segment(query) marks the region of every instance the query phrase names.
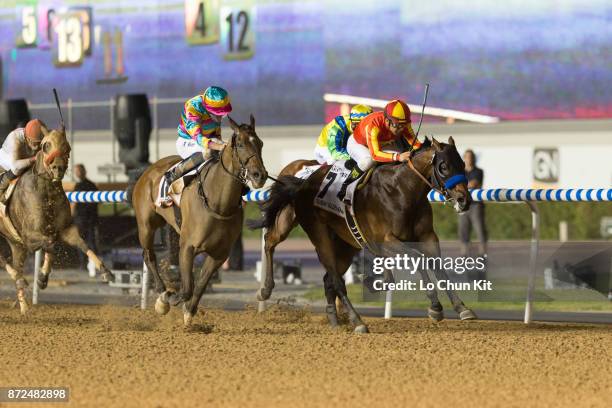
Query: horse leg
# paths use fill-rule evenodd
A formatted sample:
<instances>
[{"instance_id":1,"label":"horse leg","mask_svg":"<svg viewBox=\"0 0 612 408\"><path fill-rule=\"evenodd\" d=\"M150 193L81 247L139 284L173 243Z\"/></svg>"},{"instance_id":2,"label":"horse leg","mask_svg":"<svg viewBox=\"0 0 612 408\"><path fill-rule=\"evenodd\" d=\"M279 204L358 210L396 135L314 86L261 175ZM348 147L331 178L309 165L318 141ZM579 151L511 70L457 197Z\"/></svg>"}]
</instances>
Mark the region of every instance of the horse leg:
<instances>
[{"instance_id":1,"label":"horse leg","mask_svg":"<svg viewBox=\"0 0 612 408\"><path fill-rule=\"evenodd\" d=\"M189 301L184 304L184 326L189 327L197 311L200 300L212 276L224 262L224 259L215 259L210 256L207 256L201 270L200 276L194 287L193 295Z\"/></svg>"},{"instance_id":2,"label":"horse leg","mask_svg":"<svg viewBox=\"0 0 612 408\"><path fill-rule=\"evenodd\" d=\"M25 315L29 312L30 305L26 295L26 289L28 285L27 281L23 276L23 268L27 252L24 246L20 244L8 241L11 249L12 257L12 265L3 260L8 273L15 282L17 295L17 300L19 304L21 314Z\"/></svg>"},{"instance_id":3,"label":"horse leg","mask_svg":"<svg viewBox=\"0 0 612 408\"><path fill-rule=\"evenodd\" d=\"M152 273L155 284L155 289L158 294L164 292L166 288L158 269L156 255L154 249L154 239L155 229L150 225L139 225L138 232L139 241L143 250L143 256L147 269Z\"/></svg>"},{"instance_id":4,"label":"horse leg","mask_svg":"<svg viewBox=\"0 0 612 408\"><path fill-rule=\"evenodd\" d=\"M193 275L193 264L195 253L194 247L181 240L181 243L179 253L179 266L181 278L181 285L180 292L175 297L172 303L175 306L181 302L186 302L191 299L193 292L193 286L194 282Z\"/></svg>"},{"instance_id":5,"label":"horse leg","mask_svg":"<svg viewBox=\"0 0 612 408\"><path fill-rule=\"evenodd\" d=\"M51 272L51 266L54 256L51 252L45 251L44 259L43 264L40 270L40 274L38 278L37 283L39 289L43 290L47 287L49 276Z\"/></svg>"},{"instance_id":6,"label":"horse leg","mask_svg":"<svg viewBox=\"0 0 612 408\"><path fill-rule=\"evenodd\" d=\"M467 308L456 292L452 289L447 289L446 292L456 312L458 313L461 320L471 320L478 319L476 315L471 309ZM420 240L424 245L424 251L426 256L431 257L440 257L441 253L439 245L439 241L437 236L433 230L421 236ZM433 271L437 280L444 280L449 281L449 277L445 269L441 268L434 268Z\"/></svg>"},{"instance_id":7,"label":"horse leg","mask_svg":"<svg viewBox=\"0 0 612 408\"><path fill-rule=\"evenodd\" d=\"M296 226L295 215L293 207L289 205L282 210L277 217L274 227L268 230L265 235L266 273L264 284L264 287L260 288L257 293L257 299L260 301L268 300L275 285L273 274L273 257L276 246L287 238L292 229Z\"/></svg>"},{"instance_id":8,"label":"horse leg","mask_svg":"<svg viewBox=\"0 0 612 408\"><path fill-rule=\"evenodd\" d=\"M426 294L432 304L428 310L428 314L429 318L436 322L441 322L444 318L444 314L442 305L438 297L436 289L426 290ZM419 271L421 275L422 279L427 288L431 284L431 280L428 273L427 269L423 269Z\"/></svg>"},{"instance_id":9,"label":"horse leg","mask_svg":"<svg viewBox=\"0 0 612 408\"><path fill-rule=\"evenodd\" d=\"M368 333L369 331L367 327L349 300L345 283L343 276L350 266L354 256L358 251L353 247L338 237L335 238L335 250L336 258L335 273L333 276L336 292L339 296L342 303L348 313L350 322L355 326L354 333Z\"/></svg>"},{"instance_id":10,"label":"horse leg","mask_svg":"<svg viewBox=\"0 0 612 408\"><path fill-rule=\"evenodd\" d=\"M329 322L332 328L336 328L339 324L338 319L336 303L336 298L340 296L336 291L334 279L332 277L329 272L326 272L323 278L325 295L327 301L326 310L326 314Z\"/></svg>"},{"instance_id":11,"label":"horse leg","mask_svg":"<svg viewBox=\"0 0 612 408\"><path fill-rule=\"evenodd\" d=\"M80 250L93 262L97 269L102 275L103 281L114 281L115 278L111 271L87 245L81 237L76 226L74 224L60 232L60 239L64 242Z\"/></svg>"},{"instance_id":12,"label":"horse leg","mask_svg":"<svg viewBox=\"0 0 612 408\"><path fill-rule=\"evenodd\" d=\"M335 292L339 295L343 304L348 311L351 322L356 325L355 332L360 333L364 333L368 331L367 326L364 324L348 298L345 285L342 276L349 266L356 250L347 244L338 237L324 224L319 221L315 218L311 223L302 223L303 227L310 239L315 245L319 260L331 278ZM331 303L328 299L328 304L326 310L331 308L332 305L335 309L335 298ZM329 322L333 325L333 321Z\"/></svg>"}]
</instances>

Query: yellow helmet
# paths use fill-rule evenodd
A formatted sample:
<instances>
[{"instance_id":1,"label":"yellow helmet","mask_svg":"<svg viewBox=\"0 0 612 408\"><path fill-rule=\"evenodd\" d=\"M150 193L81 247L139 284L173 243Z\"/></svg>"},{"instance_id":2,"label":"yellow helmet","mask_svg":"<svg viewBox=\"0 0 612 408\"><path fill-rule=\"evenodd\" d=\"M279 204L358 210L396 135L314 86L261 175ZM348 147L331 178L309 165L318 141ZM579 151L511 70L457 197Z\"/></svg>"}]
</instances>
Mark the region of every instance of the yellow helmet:
<instances>
[{"instance_id":1,"label":"yellow helmet","mask_svg":"<svg viewBox=\"0 0 612 408\"><path fill-rule=\"evenodd\" d=\"M372 108L369 106L361 104L360 104L353 106L350 112L350 118L351 122L358 123L365 117L373 112Z\"/></svg>"}]
</instances>

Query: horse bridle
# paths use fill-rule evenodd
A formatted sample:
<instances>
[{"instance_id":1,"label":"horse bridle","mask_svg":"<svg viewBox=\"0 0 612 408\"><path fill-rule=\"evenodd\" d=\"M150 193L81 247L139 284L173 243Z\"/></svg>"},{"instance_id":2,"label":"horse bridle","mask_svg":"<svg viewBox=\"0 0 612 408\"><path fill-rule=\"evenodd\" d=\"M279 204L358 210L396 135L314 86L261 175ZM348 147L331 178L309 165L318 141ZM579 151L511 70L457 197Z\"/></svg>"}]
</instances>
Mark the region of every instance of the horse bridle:
<instances>
[{"instance_id":1,"label":"horse bridle","mask_svg":"<svg viewBox=\"0 0 612 408\"><path fill-rule=\"evenodd\" d=\"M237 156L240 167L237 175L228 170L223 161L223 153L227 146L223 147L219 154L219 161L223 170L242 185L243 187L247 185L247 176L248 172L246 166L250 159L257 155L255 153L250 156L243 162L237 152L237 148L234 142L235 132L232 138L232 156ZM227 220L233 218L237 212L241 207L242 201L242 197L240 198L239 203L235 210L231 214L225 215L217 212L210 207L203 185L202 178L198 176L198 194L203 200L204 207L210 212L213 217L222 220ZM211 167L209 165L203 178L206 179Z\"/></svg>"},{"instance_id":2,"label":"horse bridle","mask_svg":"<svg viewBox=\"0 0 612 408\"><path fill-rule=\"evenodd\" d=\"M223 151L228 147L224 147L220 153L220 163L224 171L235 179L244 186L248 183L247 179L248 171L246 166L251 159L256 156L256 152L251 155L243 162L237 152L238 148L234 142L236 136L236 132L233 133L231 147L232 145L232 156L237 156L240 167L237 175L228 170L223 162Z\"/></svg>"},{"instance_id":3,"label":"horse bridle","mask_svg":"<svg viewBox=\"0 0 612 408\"><path fill-rule=\"evenodd\" d=\"M412 170L433 190L443 195L447 202L451 200L450 194L450 190L457 185L468 181L464 173L457 173L446 178L441 175L436 164L436 156L437 152L435 150L429 163L432 167L431 181L426 178L414 165L412 161L412 157L414 154L415 150L412 150L410 156L407 161L408 167Z\"/></svg>"}]
</instances>

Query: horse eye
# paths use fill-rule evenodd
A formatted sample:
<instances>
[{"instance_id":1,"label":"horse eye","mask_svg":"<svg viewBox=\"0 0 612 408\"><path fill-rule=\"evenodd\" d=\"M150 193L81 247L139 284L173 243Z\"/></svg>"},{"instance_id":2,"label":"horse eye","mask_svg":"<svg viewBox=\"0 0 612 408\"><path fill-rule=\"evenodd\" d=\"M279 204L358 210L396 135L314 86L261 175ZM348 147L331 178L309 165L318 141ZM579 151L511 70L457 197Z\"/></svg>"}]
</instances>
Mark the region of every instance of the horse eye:
<instances>
[{"instance_id":1,"label":"horse eye","mask_svg":"<svg viewBox=\"0 0 612 408\"><path fill-rule=\"evenodd\" d=\"M440 169L442 173L443 171L445 174L448 170L448 167L446 163L444 162L443 161L440 165Z\"/></svg>"}]
</instances>

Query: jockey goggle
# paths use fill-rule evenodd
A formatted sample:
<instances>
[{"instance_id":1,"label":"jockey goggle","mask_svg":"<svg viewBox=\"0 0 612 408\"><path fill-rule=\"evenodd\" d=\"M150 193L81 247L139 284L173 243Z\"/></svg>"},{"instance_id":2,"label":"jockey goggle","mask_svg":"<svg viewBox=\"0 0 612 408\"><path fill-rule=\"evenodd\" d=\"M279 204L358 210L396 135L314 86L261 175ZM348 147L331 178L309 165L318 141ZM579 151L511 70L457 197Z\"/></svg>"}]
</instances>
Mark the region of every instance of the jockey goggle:
<instances>
[{"instance_id":1,"label":"jockey goggle","mask_svg":"<svg viewBox=\"0 0 612 408\"><path fill-rule=\"evenodd\" d=\"M405 120L401 120L388 116L385 112L385 117L389 122L391 127L398 129L407 128L410 124L410 122Z\"/></svg>"}]
</instances>

